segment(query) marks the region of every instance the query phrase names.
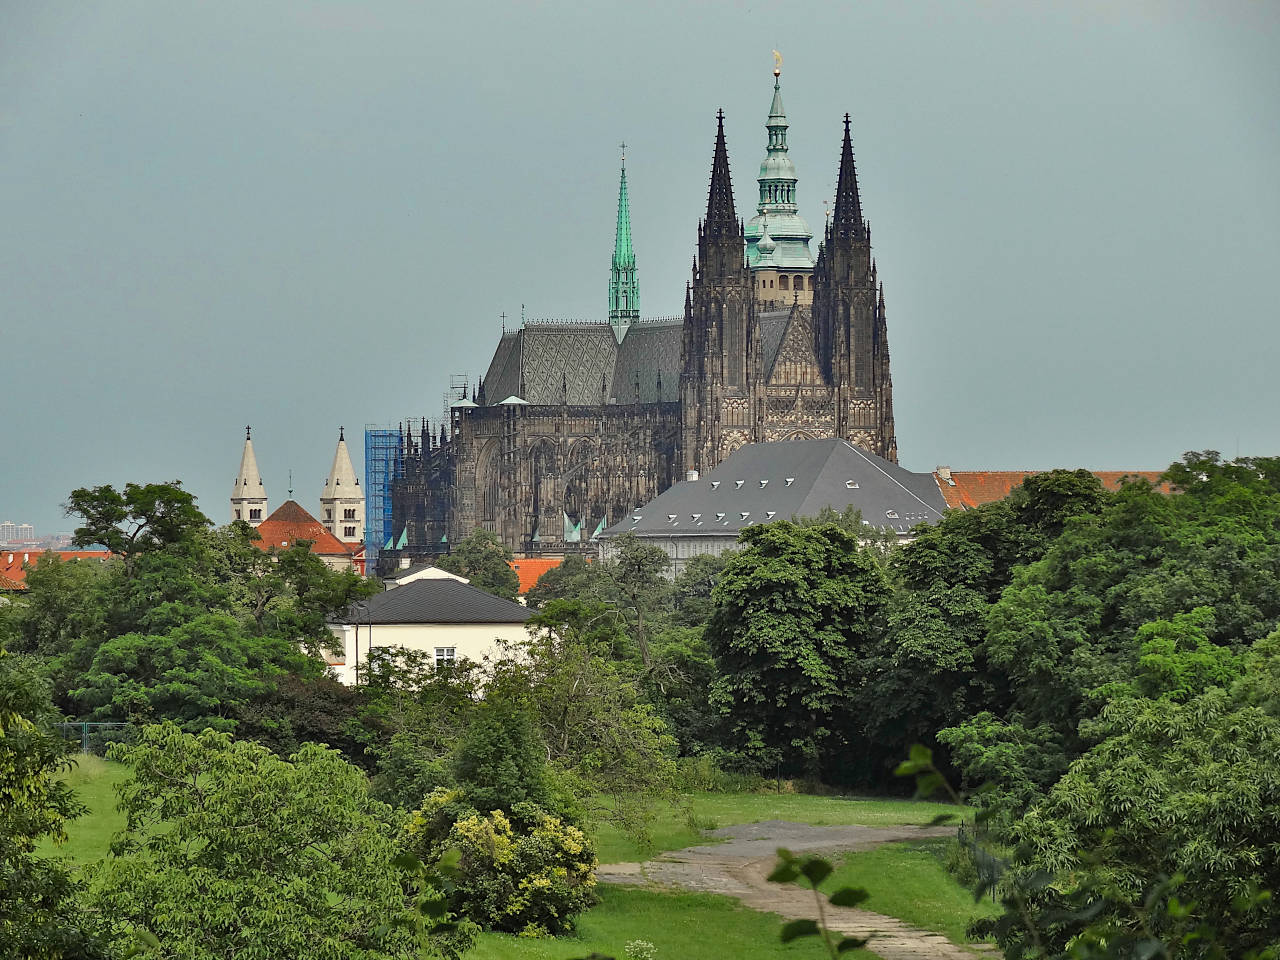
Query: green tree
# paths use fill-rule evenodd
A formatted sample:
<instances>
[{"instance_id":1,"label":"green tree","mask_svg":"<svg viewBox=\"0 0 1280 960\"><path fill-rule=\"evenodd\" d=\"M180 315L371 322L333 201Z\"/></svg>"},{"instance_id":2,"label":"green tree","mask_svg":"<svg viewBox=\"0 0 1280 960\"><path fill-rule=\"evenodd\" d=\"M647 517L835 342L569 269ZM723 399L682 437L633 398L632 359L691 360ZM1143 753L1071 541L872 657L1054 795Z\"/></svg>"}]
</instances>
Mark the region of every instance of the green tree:
<instances>
[{"instance_id":1,"label":"green tree","mask_svg":"<svg viewBox=\"0 0 1280 960\"><path fill-rule=\"evenodd\" d=\"M653 664L649 635L656 617L669 609L670 583L664 578L671 561L666 552L656 545L647 543L631 533L626 533L615 541L615 556L611 564L611 572L622 602L622 607L633 620L633 633L639 649L644 667L649 670Z\"/></svg>"},{"instance_id":2,"label":"green tree","mask_svg":"<svg viewBox=\"0 0 1280 960\"><path fill-rule=\"evenodd\" d=\"M120 794L128 825L108 856L92 870L92 905L113 923L117 942L126 945L137 930L147 931L159 944L155 955L174 960L219 960L297 956L360 960L454 956L471 942L469 929L433 930L425 924L416 898L443 905L443 892L419 885L396 865L402 825L391 809L369 797L365 776L331 750L308 743L286 762L262 746L208 730L196 737L167 724L145 728L136 747L114 746L112 757L130 765L135 775Z\"/></svg>"},{"instance_id":3,"label":"green tree","mask_svg":"<svg viewBox=\"0 0 1280 960\"><path fill-rule=\"evenodd\" d=\"M702 627L709 622L714 611L713 590L724 568L733 553L728 551L718 555L702 554L689 558L680 572L672 582L671 596L673 609L673 621L677 626Z\"/></svg>"},{"instance_id":4,"label":"green tree","mask_svg":"<svg viewBox=\"0 0 1280 960\"><path fill-rule=\"evenodd\" d=\"M517 596L519 588L519 578L510 564L513 554L492 531L478 528L452 548L450 553L439 560L438 565L443 569L467 578L476 587L501 597L513 599Z\"/></svg>"},{"instance_id":5,"label":"green tree","mask_svg":"<svg viewBox=\"0 0 1280 960\"><path fill-rule=\"evenodd\" d=\"M675 743L637 681L635 668L610 656L618 631L615 611L602 606L555 600L529 622L531 639L494 665L486 694L523 706L535 721L557 781L572 793L588 818L608 820L643 842L659 802L676 802Z\"/></svg>"},{"instance_id":6,"label":"green tree","mask_svg":"<svg viewBox=\"0 0 1280 960\"><path fill-rule=\"evenodd\" d=\"M34 855L37 842L47 837L65 841L65 822L85 812L59 774L70 766L65 743L46 727L55 718L46 685L30 663L0 650L0 956L37 960L83 960L106 955L98 939L93 919L79 910L77 884L63 864Z\"/></svg>"},{"instance_id":7,"label":"green tree","mask_svg":"<svg viewBox=\"0 0 1280 960\"><path fill-rule=\"evenodd\" d=\"M109 485L73 490L65 507L68 516L78 516L81 522L74 532L73 541L78 547L100 544L115 554L124 558L127 572L132 572L133 559L138 555L180 542L197 531L208 527L212 523L196 506L195 496L182 489L180 481L152 484L127 483L122 492Z\"/></svg>"},{"instance_id":8,"label":"green tree","mask_svg":"<svg viewBox=\"0 0 1280 960\"><path fill-rule=\"evenodd\" d=\"M526 602L533 609L538 609L554 599L601 600L608 599L610 595L607 589L601 590L601 580L608 580L611 586L611 578L601 576L603 568L598 562L589 563L579 554L570 554L559 564L545 571L526 595Z\"/></svg>"},{"instance_id":9,"label":"green tree","mask_svg":"<svg viewBox=\"0 0 1280 960\"><path fill-rule=\"evenodd\" d=\"M208 727L230 732L249 703L267 690L271 681L288 673L317 677L322 669L320 662L304 654L293 641L279 637L246 635L240 624L226 613L208 613L160 635L128 634L103 642L77 688L69 695L94 720L173 720L192 733Z\"/></svg>"},{"instance_id":10,"label":"green tree","mask_svg":"<svg viewBox=\"0 0 1280 960\"><path fill-rule=\"evenodd\" d=\"M1235 703L1227 692L1217 687L1183 703L1170 699L1127 698L1111 701L1101 716L1112 735L1072 763L1064 778L1018 819L1011 833L1016 845L1005 914L989 925L1008 957L1020 957L1037 948L1048 956L1065 956L1073 942L1078 956L1246 957L1253 951L1280 950L1280 909L1271 897L1280 887L1280 857L1276 856L1277 825L1280 821L1280 719L1258 708Z\"/></svg>"},{"instance_id":11,"label":"green tree","mask_svg":"<svg viewBox=\"0 0 1280 960\"><path fill-rule=\"evenodd\" d=\"M861 548L857 539L836 525L802 526L786 521L748 527L741 535L742 550L727 563L715 591L717 609L705 635L717 662L719 676L712 689L712 699L727 716L735 741L765 764L772 760L789 770L815 776L856 774L851 757L841 757L865 677L861 662L885 627L891 588L877 553ZM837 757L847 761L837 769Z\"/></svg>"},{"instance_id":12,"label":"green tree","mask_svg":"<svg viewBox=\"0 0 1280 960\"><path fill-rule=\"evenodd\" d=\"M511 813L516 804L529 802L553 813L561 812L554 796L547 768L546 747L526 711L518 705L491 697L473 713L468 729L457 746L454 759L454 774L465 801L476 809L487 813L497 810Z\"/></svg>"}]
</instances>

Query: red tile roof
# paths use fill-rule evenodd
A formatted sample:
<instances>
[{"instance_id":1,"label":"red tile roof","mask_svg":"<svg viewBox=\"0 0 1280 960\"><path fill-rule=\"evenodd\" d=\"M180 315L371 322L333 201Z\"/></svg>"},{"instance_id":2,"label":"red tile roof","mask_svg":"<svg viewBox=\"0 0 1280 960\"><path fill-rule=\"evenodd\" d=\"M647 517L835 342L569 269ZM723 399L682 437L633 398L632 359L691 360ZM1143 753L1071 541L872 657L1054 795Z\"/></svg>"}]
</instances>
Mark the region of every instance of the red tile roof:
<instances>
[{"instance_id":1,"label":"red tile roof","mask_svg":"<svg viewBox=\"0 0 1280 960\"><path fill-rule=\"evenodd\" d=\"M999 471L976 471L950 470L950 484L938 472L934 474L947 506L954 509L969 509L1005 498L1028 477L1045 471L1029 470ZM1141 478L1158 485L1164 471L1140 470L1119 470L1115 471L1092 471L1107 490L1117 490L1125 478Z\"/></svg>"},{"instance_id":2,"label":"red tile roof","mask_svg":"<svg viewBox=\"0 0 1280 960\"><path fill-rule=\"evenodd\" d=\"M265 551L272 548L287 549L300 540L312 541L311 552L319 556L353 556L364 548L362 544L345 544L325 528L323 524L311 515L295 501L288 500L258 525L257 529L260 539L254 543Z\"/></svg>"},{"instance_id":3,"label":"red tile roof","mask_svg":"<svg viewBox=\"0 0 1280 960\"><path fill-rule=\"evenodd\" d=\"M524 558L510 561L510 565L518 575L520 583L518 592L523 595L533 588L543 573L561 564L563 558Z\"/></svg>"},{"instance_id":4,"label":"red tile roof","mask_svg":"<svg viewBox=\"0 0 1280 960\"><path fill-rule=\"evenodd\" d=\"M22 550L0 550L0 577L18 584L17 589L26 589L25 585L27 570L24 566L34 566L50 551ZM111 554L106 550L73 550L71 551L52 551L53 555L61 561L81 559L95 559L104 562ZM0 589L16 589L1 585Z\"/></svg>"},{"instance_id":5,"label":"red tile roof","mask_svg":"<svg viewBox=\"0 0 1280 960\"><path fill-rule=\"evenodd\" d=\"M0 592L6 592L23 591L28 589L25 582L21 582L0 574Z\"/></svg>"}]
</instances>

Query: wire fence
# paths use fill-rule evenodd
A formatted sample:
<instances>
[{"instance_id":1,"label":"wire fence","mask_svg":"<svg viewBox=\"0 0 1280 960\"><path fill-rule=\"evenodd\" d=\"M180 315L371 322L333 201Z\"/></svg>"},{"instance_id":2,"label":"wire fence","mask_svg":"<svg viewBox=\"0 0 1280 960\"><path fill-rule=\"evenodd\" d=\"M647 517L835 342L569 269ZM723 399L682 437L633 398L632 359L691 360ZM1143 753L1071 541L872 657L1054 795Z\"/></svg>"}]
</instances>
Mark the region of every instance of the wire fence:
<instances>
[{"instance_id":1,"label":"wire fence","mask_svg":"<svg viewBox=\"0 0 1280 960\"><path fill-rule=\"evenodd\" d=\"M64 722L53 725L58 733L65 739L72 742L79 741L81 753L104 756L108 748L115 743L132 743L136 741L137 729L135 724L128 722Z\"/></svg>"}]
</instances>

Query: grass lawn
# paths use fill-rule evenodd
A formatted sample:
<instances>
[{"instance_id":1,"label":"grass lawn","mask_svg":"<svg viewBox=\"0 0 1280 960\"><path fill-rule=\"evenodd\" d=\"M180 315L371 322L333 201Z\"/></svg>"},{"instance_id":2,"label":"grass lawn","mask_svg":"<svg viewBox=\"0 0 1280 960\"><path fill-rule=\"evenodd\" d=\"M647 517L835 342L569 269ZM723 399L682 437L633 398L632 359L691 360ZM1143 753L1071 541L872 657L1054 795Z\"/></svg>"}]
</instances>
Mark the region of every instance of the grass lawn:
<instances>
[{"instance_id":1,"label":"grass lawn","mask_svg":"<svg viewBox=\"0 0 1280 960\"><path fill-rule=\"evenodd\" d=\"M116 810L117 796L113 787L127 778L128 768L92 755L76 754L76 766L64 776L74 789L77 797L90 809L85 815L67 824L68 841L60 847L47 838L38 846L38 852L44 856L68 857L77 864L89 864L106 855L111 839L124 825L124 816Z\"/></svg>"},{"instance_id":2,"label":"grass lawn","mask_svg":"<svg viewBox=\"0 0 1280 960\"><path fill-rule=\"evenodd\" d=\"M925 825L937 814L957 811L953 806L910 800L827 796L787 793L696 793L687 795L696 825L707 829L774 819L818 825L866 825L870 826ZM700 831L690 826L683 810L665 804L658 812L658 817L652 828L653 848L645 852L611 825L602 824L597 832L599 862L610 863L643 860L657 852L710 842Z\"/></svg>"},{"instance_id":3,"label":"grass lawn","mask_svg":"<svg viewBox=\"0 0 1280 960\"><path fill-rule=\"evenodd\" d=\"M704 894L669 894L634 888L601 887L601 903L580 918L575 936L555 939L526 939L502 934L482 934L475 950L466 954L467 960L566 960L584 957L594 952L624 960L624 945L631 940L645 940L656 946L656 960L819 960L827 955L814 937L784 945L778 942L782 919L743 908L730 898ZM871 960L875 954L859 949L843 956Z\"/></svg>"},{"instance_id":4,"label":"grass lawn","mask_svg":"<svg viewBox=\"0 0 1280 960\"><path fill-rule=\"evenodd\" d=\"M837 862L835 871L822 886L827 893L844 886L864 887L871 896L863 905L866 909L900 919L917 927L943 934L956 943L966 943L965 929L972 919L999 914L999 907L986 898L976 905L971 892L956 882L945 869L943 859L949 841L944 838L931 838L924 840L887 844L867 852L846 854Z\"/></svg>"}]
</instances>

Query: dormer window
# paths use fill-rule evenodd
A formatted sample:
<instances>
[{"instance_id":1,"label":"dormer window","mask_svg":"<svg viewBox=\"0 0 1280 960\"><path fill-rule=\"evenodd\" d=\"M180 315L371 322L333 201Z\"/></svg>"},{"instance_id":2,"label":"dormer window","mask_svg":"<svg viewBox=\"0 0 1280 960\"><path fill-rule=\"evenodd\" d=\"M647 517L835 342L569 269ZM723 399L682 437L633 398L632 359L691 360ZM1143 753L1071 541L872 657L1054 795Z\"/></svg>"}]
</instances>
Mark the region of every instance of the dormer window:
<instances>
[{"instance_id":1,"label":"dormer window","mask_svg":"<svg viewBox=\"0 0 1280 960\"><path fill-rule=\"evenodd\" d=\"M668 514L667 518L669 522L675 522L677 515L675 514Z\"/></svg>"},{"instance_id":2,"label":"dormer window","mask_svg":"<svg viewBox=\"0 0 1280 960\"><path fill-rule=\"evenodd\" d=\"M711 483L711 489L713 490L717 489L720 484L720 480L712 480Z\"/></svg>"},{"instance_id":3,"label":"dormer window","mask_svg":"<svg viewBox=\"0 0 1280 960\"><path fill-rule=\"evenodd\" d=\"M789 487L794 483L795 479L794 477L786 477L785 480L785 485Z\"/></svg>"},{"instance_id":4,"label":"dormer window","mask_svg":"<svg viewBox=\"0 0 1280 960\"><path fill-rule=\"evenodd\" d=\"M716 512L716 520L719 521L724 520L726 514L723 512Z\"/></svg>"},{"instance_id":5,"label":"dormer window","mask_svg":"<svg viewBox=\"0 0 1280 960\"><path fill-rule=\"evenodd\" d=\"M740 520L746 521L750 516L750 512L740 512Z\"/></svg>"},{"instance_id":6,"label":"dormer window","mask_svg":"<svg viewBox=\"0 0 1280 960\"><path fill-rule=\"evenodd\" d=\"M745 481L740 479L735 481L735 489L739 489L744 485Z\"/></svg>"},{"instance_id":7,"label":"dormer window","mask_svg":"<svg viewBox=\"0 0 1280 960\"><path fill-rule=\"evenodd\" d=\"M897 512L893 510L888 510L890 511L886 511L886 518L895 520L900 518Z\"/></svg>"},{"instance_id":8,"label":"dormer window","mask_svg":"<svg viewBox=\"0 0 1280 960\"><path fill-rule=\"evenodd\" d=\"M766 519L772 519L776 515L776 511L766 511Z\"/></svg>"},{"instance_id":9,"label":"dormer window","mask_svg":"<svg viewBox=\"0 0 1280 960\"><path fill-rule=\"evenodd\" d=\"M851 479L846 481L846 488L851 489L859 489L859 484Z\"/></svg>"},{"instance_id":10,"label":"dormer window","mask_svg":"<svg viewBox=\"0 0 1280 960\"><path fill-rule=\"evenodd\" d=\"M760 488L765 488L770 480L766 479L760 479L759 484Z\"/></svg>"}]
</instances>

